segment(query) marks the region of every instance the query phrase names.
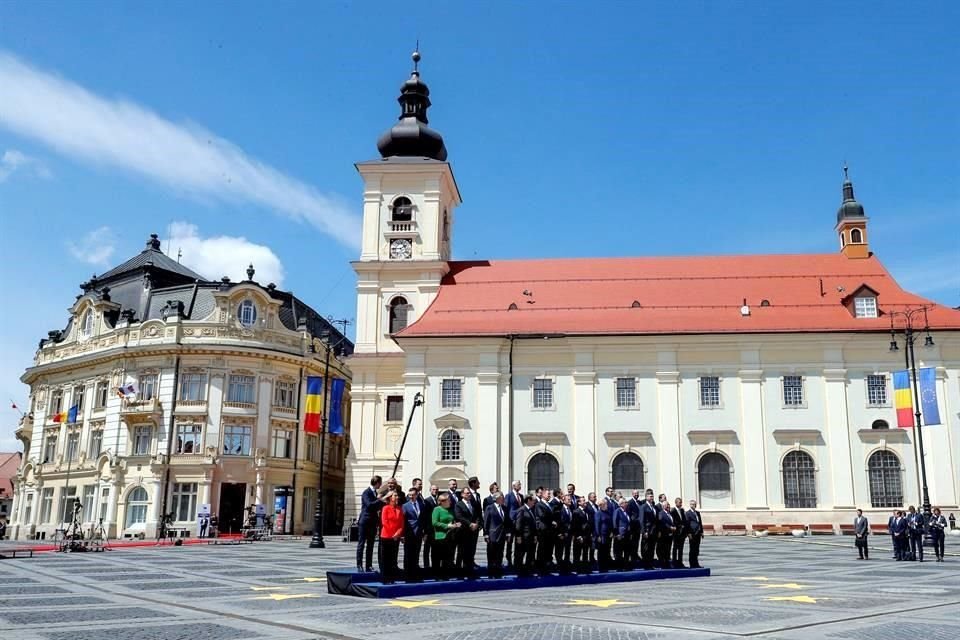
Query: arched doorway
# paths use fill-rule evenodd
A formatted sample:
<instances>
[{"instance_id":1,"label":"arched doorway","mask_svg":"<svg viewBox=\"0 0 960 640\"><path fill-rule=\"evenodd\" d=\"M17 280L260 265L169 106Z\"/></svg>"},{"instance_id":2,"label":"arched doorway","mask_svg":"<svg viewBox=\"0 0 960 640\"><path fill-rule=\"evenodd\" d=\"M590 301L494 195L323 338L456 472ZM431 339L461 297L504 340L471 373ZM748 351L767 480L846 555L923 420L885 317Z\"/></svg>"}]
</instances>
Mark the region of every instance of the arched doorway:
<instances>
[{"instance_id":1,"label":"arched doorway","mask_svg":"<svg viewBox=\"0 0 960 640\"><path fill-rule=\"evenodd\" d=\"M886 450L880 450L873 453L868 460L868 475L871 504L873 508L894 508L903 506L903 496L900 459L893 452Z\"/></svg>"},{"instance_id":2,"label":"arched doorway","mask_svg":"<svg viewBox=\"0 0 960 640\"><path fill-rule=\"evenodd\" d=\"M815 464L813 458L807 453L803 451L792 451L784 457L782 465L784 503L786 508L817 508Z\"/></svg>"},{"instance_id":3,"label":"arched doorway","mask_svg":"<svg viewBox=\"0 0 960 640\"><path fill-rule=\"evenodd\" d=\"M611 486L618 492L629 497L634 489L644 491L644 465L642 460L637 454L630 452L624 452L617 455L612 462L612 477Z\"/></svg>"},{"instance_id":4,"label":"arched doorway","mask_svg":"<svg viewBox=\"0 0 960 640\"><path fill-rule=\"evenodd\" d=\"M730 465L726 457L716 452L709 452L702 456L698 464L698 483L699 505L705 509L726 508L732 505L732 499Z\"/></svg>"},{"instance_id":5,"label":"arched doorway","mask_svg":"<svg viewBox=\"0 0 960 640\"><path fill-rule=\"evenodd\" d=\"M533 456L528 463L527 476L527 486L530 490L534 490L539 486L550 489L557 489L560 485L560 477L559 464L555 457L546 453L540 453Z\"/></svg>"}]
</instances>

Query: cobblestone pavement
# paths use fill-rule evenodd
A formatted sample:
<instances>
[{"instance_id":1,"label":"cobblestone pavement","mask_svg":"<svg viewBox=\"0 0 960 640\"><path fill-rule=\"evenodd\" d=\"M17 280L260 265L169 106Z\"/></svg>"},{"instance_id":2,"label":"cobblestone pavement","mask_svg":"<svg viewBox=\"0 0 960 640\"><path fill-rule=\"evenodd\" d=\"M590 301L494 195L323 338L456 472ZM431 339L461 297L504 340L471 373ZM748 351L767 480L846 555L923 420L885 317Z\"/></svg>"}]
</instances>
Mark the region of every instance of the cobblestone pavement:
<instances>
[{"instance_id":1,"label":"cobblestone pavement","mask_svg":"<svg viewBox=\"0 0 960 640\"><path fill-rule=\"evenodd\" d=\"M223 640L236 638L345 640L382 638L428 640L595 640L694 639L746 637L794 639L879 640L901 637L905 627L927 640L960 638L960 557L952 554L945 563L895 563L880 539L869 562L858 561L850 538L829 537L802 539L713 537L705 539L702 560L714 570L710 578L410 598L398 601L382 601L327 595L324 577L327 569L350 569L354 546L330 540L326 550L308 550L306 540L263 543L240 546L195 546L123 549L93 554L38 553L33 559L0 560L0 636L24 640Z\"/></svg>"}]
</instances>

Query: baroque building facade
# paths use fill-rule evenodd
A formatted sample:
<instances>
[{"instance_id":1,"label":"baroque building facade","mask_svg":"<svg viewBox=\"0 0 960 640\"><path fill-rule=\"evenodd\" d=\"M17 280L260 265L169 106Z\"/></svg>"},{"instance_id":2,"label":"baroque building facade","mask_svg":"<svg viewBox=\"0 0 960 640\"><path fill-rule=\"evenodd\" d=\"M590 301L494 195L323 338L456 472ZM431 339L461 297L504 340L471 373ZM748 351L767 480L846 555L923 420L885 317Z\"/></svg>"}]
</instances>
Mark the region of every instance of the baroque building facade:
<instances>
[{"instance_id":1,"label":"baroque building facade","mask_svg":"<svg viewBox=\"0 0 960 640\"><path fill-rule=\"evenodd\" d=\"M867 217L846 177L836 222L825 220L824 234L834 233L839 249L834 254L551 260L451 260L451 242L460 195L441 135L428 126L429 91L421 79L416 58L413 75L401 86L401 120L377 142L381 158L357 164L364 186L361 255L353 265L358 276L356 350L350 360L353 378L350 468L347 480L348 518L355 516L359 496L373 474L390 475L412 410L412 420L397 474L404 487L415 477L444 487L448 479L477 476L482 484L520 480L525 488L576 485L580 491L645 489L698 500L712 521L734 523L847 523L856 507L880 511L920 501L915 431L896 427L891 372L904 368L903 352L890 352L891 328L900 331L903 311L920 309L930 331L929 346L916 349L919 366L934 368L941 425L924 428L925 460L932 503L956 509L960 498L960 313L903 290L869 249ZM423 407L412 409L415 395L423 394Z\"/></svg>"},{"instance_id":2,"label":"baroque building facade","mask_svg":"<svg viewBox=\"0 0 960 640\"><path fill-rule=\"evenodd\" d=\"M172 528L184 534L197 534L197 513L205 504L219 520L219 531L237 533L252 512L273 515L275 532L312 532L323 448L325 529L338 532L343 516L343 493L347 439L328 435L324 443L301 429L307 376L329 376L347 380L344 404L349 405L350 373L341 360L353 346L334 326L292 294L257 282L252 264L243 282L209 281L163 254L157 236L152 234L141 254L82 285L64 330L52 331L40 343L33 365L21 379L30 386L30 408L15 433L26 449L17 475L10 538L48 539L71 522L74 501L79 501L85 534L100 522L109 537L154 537L161 513L172 514Z\"/></svg>"}]
</instances>

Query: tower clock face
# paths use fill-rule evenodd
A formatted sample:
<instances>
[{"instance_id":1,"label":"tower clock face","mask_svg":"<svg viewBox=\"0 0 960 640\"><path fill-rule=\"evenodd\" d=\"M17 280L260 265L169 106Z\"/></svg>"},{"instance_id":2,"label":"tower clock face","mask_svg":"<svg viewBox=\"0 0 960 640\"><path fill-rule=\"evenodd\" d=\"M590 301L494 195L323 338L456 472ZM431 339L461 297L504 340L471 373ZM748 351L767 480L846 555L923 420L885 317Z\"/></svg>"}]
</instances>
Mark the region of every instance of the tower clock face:
<instances>
[{"instance_id":1,"label":"tower clock face","mask_svg":"<svg viewBox=\"0 0 960 640\"><path fill-rule=\"evenodd\" d=\"M395 239L391 241L390 248L390 257L393 259L408 259L412 257L412 242L408 239Z\"/></svg>"}]
</instances>

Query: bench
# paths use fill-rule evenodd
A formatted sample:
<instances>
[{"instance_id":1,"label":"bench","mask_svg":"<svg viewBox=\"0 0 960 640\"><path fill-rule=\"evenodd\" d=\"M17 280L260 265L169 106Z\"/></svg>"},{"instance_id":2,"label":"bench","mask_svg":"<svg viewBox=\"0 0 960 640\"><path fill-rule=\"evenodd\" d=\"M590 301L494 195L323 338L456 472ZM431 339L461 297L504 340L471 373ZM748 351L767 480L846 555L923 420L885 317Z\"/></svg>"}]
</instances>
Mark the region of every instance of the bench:
<instances>
[{"instance_id":1,"label":"bench","mask_svg":"<svg viewBox=\"0 0 960 640\"><path fill-rule=\"evenodd\" d=\"M840 524L839 527L841 535L854 535L854 525L850 524Z\"/></svg>"},{"instance_id":2,"label":"bench","mask_svg":"<svg viewBox=\"0 0 960 640\"><path fill-rule=\"evenodd\" d=\"M785 524L781 525L767 524L758 524L753 525L752 530L755 531L766 531L768 535L792 535L793 530L805 530L804 526L796 524Z\"/></svg>"},{"instance_id":3,"label":"bench","mask_svg":"<svg viewBox=\"0 0 960 640\"><path fill-rule=\"evenodd\" d=\"M721 525L723 535L746 535L747 531L746 525L738 524L727 524L725 523Z\"/></svg>"},{"instance_id":4,"label":"bench","mask_svg":"<svg viewBox=\"0 0 960 640\"><path fill-rule=\"evenodd\" d=\"M871 533L878 534L883 534L890 535L886 524L871 524L870 529Z\"/></svg>"},{"instance_id":5,"label":"bench","mask_svg":"<svg viewBox=\"0 0 960 640\"><path fill-rule=\"evenodd\" d=\"M717 529L716 525L712 524L703 524L702 527L704 535L717 535Z\"/></svg>"},{"instance_id":6,"label":"bench","mask_svg":"<svg viewBox=\"0 0 960 640\"><path fill-rule=\"evenodd\" d=\"M808 530L811 535L832 535L835 533L833 524L808 524Z\"/></svg>"},{"instance_id":7,"label":"bench","mask_svg":"<svg viewBox=\"0 0 960 640\"><path fill-rule=\"evenodd\" d=\"M32 548L15 548L11 549L0 549L0 559L7 558L27 557L32 559L34 552Z\"/></svg>"}]
</instances>

